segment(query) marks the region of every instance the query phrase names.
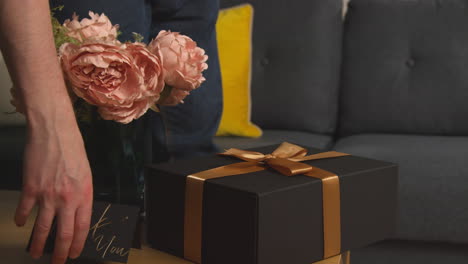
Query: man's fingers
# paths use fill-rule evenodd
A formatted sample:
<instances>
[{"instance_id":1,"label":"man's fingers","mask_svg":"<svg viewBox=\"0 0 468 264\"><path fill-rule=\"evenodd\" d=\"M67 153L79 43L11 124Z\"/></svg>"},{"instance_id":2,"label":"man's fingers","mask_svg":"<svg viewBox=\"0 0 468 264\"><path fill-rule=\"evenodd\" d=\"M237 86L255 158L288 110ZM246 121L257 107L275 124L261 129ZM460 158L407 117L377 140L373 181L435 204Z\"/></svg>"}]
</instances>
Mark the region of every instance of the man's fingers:
<instances>
[{"instance_id":1,"label":"man's fingers","mask_svg":"<svg viewBox=\"0 0 468 264\"><path fill-rule=\"evenodd\" d=\"M82 251L89 231L90 226L92 207L92 203L81 207L77 210L75 218L75 224L73 241L70 250L69 256L73 259L79 257Z\"/></svg>"},{"instance_id":2,"label":"man's fingers","mask_svg":"<svg viewBox=\"0 0 468 264\"><path fill-rule=\"evenodd\" d=\"M24 226L30 214L36 203L36 197L26 192L22 192L21 198L15 213L15 222L17 226Z\"/></svg>"},{"instance_id":3,"label":"man's fingers","mask_svg":"<svg viewBox=\"0 0 468 264\"><path fill-rule=\"evenodd\" d=\"M35 224L33 234L32 242L30 248L30 253L33 258L40 258L42 255L46 240L48 236L51 229L52 223L55 213L54 209L51 208L41 207L38 214Z\"/></svg>"},{"instance_id":4,"label":"man's fingers","mask_svg":"<svg viewBox=\"0 0 468 264\"><path fill-rule=\"evenodd\" d=\"M52 259L52 264L64 264L68 257L69 251L73 240L74 232L75 214L75 210L67 208L63 208L58 212L57 219L58 217L57 226L57 234L55 242L54 251Z\"/></svg>"}]
</instances>

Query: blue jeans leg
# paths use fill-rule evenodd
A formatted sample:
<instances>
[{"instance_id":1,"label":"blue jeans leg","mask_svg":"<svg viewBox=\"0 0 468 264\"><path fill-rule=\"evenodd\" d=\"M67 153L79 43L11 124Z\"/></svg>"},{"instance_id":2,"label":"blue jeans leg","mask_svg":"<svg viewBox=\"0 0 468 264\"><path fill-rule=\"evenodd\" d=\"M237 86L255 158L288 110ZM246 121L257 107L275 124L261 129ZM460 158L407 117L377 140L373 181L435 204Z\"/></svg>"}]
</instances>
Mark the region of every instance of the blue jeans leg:
<instances>
[{"instance_id":1,"label":"blue jeans leg","mask_svg":"<svg viewBox=\"0 0 468 264\"><path fill-rule=\"evenodd\" d=\"M217 130L221 116L222 108L222 92L215 27L219 8L218 0L152 0L152 14L151 37L154 38L160 30L170 30L187 35L196 41L200 47L204 49L209 57L208 62L209 68L203 73L207 80L187 97L184 104L171 107L162 107L162 113L167 129L168 148L174 159L205 155L218 151L212 139Z\"/></svg>"}]
</instances>

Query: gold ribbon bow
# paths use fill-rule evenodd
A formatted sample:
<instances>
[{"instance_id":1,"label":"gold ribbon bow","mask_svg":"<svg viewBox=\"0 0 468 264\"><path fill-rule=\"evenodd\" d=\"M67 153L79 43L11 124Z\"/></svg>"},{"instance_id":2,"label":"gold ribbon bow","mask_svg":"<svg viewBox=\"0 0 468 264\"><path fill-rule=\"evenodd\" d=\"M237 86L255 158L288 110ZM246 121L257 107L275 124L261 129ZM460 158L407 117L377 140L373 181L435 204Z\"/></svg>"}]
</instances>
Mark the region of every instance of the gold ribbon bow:
<instances>
[{"instance_id":1,"label":"gold ribbon bow","mask_svg":"<svg viewBox=\"0 0 468 264\"><path fill-rule=\"evenodd\" d=\"M248 151L232 148L219 155L235 157L245 161L211 169L190 175L186 178L185 201L184 238L184 257L187 259L197 263L201 263L202 241L202 212L204 183L206 180L260 171L271 168L286 176L302 175L322 180L323 206L324 244L324 258L330 257L340 254L341 248L340 198L340 190L339 177L335 174L300 162L305 161L340 157L350 155L343 153L331 151L316 154L308 155L306 149L296 145L284 142L272 154L265 154L258 152Z\"/></svg>"}]
</instances>

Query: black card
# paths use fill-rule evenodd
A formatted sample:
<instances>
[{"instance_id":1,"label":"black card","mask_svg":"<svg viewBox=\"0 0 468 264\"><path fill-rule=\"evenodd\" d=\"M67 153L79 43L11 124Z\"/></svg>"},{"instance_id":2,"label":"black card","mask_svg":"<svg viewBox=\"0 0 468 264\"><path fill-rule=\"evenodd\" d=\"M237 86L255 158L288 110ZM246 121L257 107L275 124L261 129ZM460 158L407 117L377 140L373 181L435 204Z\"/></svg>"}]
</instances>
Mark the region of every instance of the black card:
<instances>
[{"instance_id":1,"label":"black card","mask_svg":"<svg viewBox=\"0 0 468 264\"><path fill-rule=\"evenodd\" d=\"M80 257L71 263L75 263L80 260L91 261L110 261L123 263L127 262L134 238L136 225L139 218L139 208L135 206L131 206L118 204L113 204L101 202L94 202L90 230L84 248ZM52 229L48 238L44 249L45 253L52 253L53 251L56 232L56 225L54 221Z\"/></svg>"}]
</instances>

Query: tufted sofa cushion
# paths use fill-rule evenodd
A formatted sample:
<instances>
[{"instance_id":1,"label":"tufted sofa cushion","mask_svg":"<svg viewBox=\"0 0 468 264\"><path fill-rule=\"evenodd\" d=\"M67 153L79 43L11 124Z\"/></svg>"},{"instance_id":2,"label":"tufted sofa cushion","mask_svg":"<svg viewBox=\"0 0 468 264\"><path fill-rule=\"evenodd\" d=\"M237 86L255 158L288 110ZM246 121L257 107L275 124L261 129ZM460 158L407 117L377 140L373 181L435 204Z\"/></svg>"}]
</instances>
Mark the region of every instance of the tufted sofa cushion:
<instances>
[{"instance_id":1,"label":"tufted sofa cushion","mask_svg":"<svg viewBox=\"0 0 468 264\"><path fill-rule=\"evenodd\" d=\"M254 16L252 74L252 120L261 127L267 129L287 129L329 134L335 132L338 99L337 101L341 51L342 19L341 21L342 0L311 1L295 0L286 1L282 0L221 0L221 7L228 7L247 2L251 3L254 7L255 12Z\"/></svg>"},{"instance_id":2,"label":"tufted sofa cushion","mask_svg":"<svg viewBox=\"0 0 468 264\"><path fill-rule=\"evenodd\" d=\"M443 135L468 135L468 123L465 119L468 115L468 32L468 0L434 0L430 1L408 0L352 0L348 11L345 27L342 81L340 131L342 135L361 133L409 133Z\"/></svg>"}]
</instances>

